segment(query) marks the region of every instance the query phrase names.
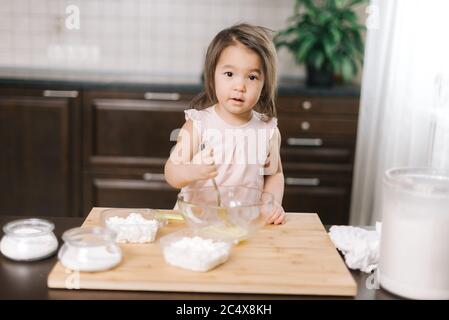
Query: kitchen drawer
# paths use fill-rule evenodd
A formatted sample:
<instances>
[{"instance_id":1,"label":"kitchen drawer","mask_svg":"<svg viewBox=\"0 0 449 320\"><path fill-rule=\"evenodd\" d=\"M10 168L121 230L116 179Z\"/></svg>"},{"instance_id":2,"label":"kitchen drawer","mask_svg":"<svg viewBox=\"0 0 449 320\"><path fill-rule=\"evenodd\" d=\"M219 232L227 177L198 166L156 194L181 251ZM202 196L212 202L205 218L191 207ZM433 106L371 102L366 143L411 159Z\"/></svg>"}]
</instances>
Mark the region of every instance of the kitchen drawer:
<instances>
[{"instance_id":1,"label":"kitchen drawer","mask_svg":"<svg viewBox=\"0 0 449 320\"><path fill-rule=\"evenodd\" d=\"M342 148L320 147L312 148L314 147L293 147L289 148L283 147L280 152L281 152L281 158L283 162L308 162L341 163L352 163L354 158L354 152L352 148Z\"/></svg>"},{"instance_id":2,"label":"kitchen drawer","mask_svg":"<svg viewBox=\"0 0 449 320\"><path fill-rule=\"evenodd\" d=\"M59 85L33 85L31 88L27 85L23 85L19 86L0 86L0 96L30 97L53 98L65 99L76 98L80 97L80 90L79 90L71 85L62 87Z\"/></svg>"},{"instance_id":3,"label":"kitchen drawer","mask_svg":"<svg viewBox=\"0 0 449 320\"><path fill-rule=\"evenodd\" d=\"M309 212L318 214L323 224L348 224L349 218L350 188L344 187L329 187L321 186L315 187L287 186L284 192L283 205L285 212Z\"/></svg>"},{"instance_id":4,"label":"kitchen drawer","mask_svg":"<svg viewBox=\"0 0 449 320\"><path fill-rule=\"evenodd\" d=\"M354 158L355 140L347 138L345 139L319 135L312 138L286 136L282 135L282 140L281 157L284 162L319 162L352 163Z\"/></svg>"},{"instance_id":5,"label":"kitchen drawer","mask_svg":"<svg viewBox=\"0 0 449 320\"><path fill-rule=\"evenodd\" d=\"M319 214L324 224L344 224L348 223L351 187L352 181L352 164L296 163L285 162L283 165L285 186L283 205L285 210L291 212L315 212Z\"/></svg>"},{"instance_id":6,"label":"kitchen drawer","mask_svg":"<svg viewBox=\"0 0 449 320\"><path fill-rule=\"evenodd\" d=\"M349 118L326 118L313 115L306 115L299 117L290 117L283 115L278 116L279 124L279 129L284 139L293 138L312 138L333 137L349 137L355 139L357 132L357 120Z\"/></svg>"},{"instance_id":7,"label":"kitchen drawer","mask_svg":"<svg viewBox=\"0 0 449 320\"><path fill-rule=\"evenodd\" d=\"M143 166L151 164L155 161L168 158L171 148L174 146L178 130L185 123L184 110L188 108L190 96L182 95L172 97L166 92L167 100L163 100L163 96L155 96L150 99L143 99L144 93L140 92L141 98L137 99L136 93L124 93L118 98L112 93L95 92L87 94L85 102L85 113L84 160L86 165L112 165Z\"/></svg>"},{"instance_id":8,"label":"kitchen drawer","mask_svg":"<svg viewBox=\"0 0 449 320\"><path fill-rule=\"evenodd\" d=\"M359 98L343 97L324 97L302 96L280 96L277 101L277 109L281 115L284 112L292 112L303 115L308 114L337 115L350 115L357 116L359 105Z\"/></svg>"},{"instance_id":9,"label":"kitchen drawer","mask_svg":"<svg viewBox=\"0 0 449 320\"><path fill-rule=\"evenodd\" d=\"M163 172L163 167L158 168L110 170L103 170L99 169L94 171L84 170L84 215L88 214L92 207L116 207L147 208L172 209L176 202L177 195L179 191L173 188L166 183Z\"/></svg>"},{"instance_id":10,"label":"kitchen drawer","mask_svg":"<svg viewBox=\"0 0 449 320\"><path fill-rule=\"evenodd\" d=\"M288 187L308 187L312 189L321 187L323 186L328 187L341 186L346 187L351 185L352 177L351 165L328 164L320 163L296 163L284 162L283 167L285 186Z\"/></svg>"}]
</instances>

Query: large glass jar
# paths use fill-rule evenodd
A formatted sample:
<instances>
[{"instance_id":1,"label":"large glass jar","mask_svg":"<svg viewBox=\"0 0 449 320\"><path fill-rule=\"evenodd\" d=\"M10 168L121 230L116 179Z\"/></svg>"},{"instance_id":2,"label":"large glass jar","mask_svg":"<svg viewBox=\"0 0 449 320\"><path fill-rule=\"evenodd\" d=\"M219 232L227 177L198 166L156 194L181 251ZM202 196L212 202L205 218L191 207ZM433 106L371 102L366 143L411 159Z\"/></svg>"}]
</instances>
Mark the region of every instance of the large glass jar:
<instances>
[{"instance_id":1,"label":"large glass jar","mask_svg":"<svg viewBox=\"0 0 449 320\"><path fill-rule=\"evenodd\" d=\"M115 241L116 234L111 230L101 227L83 227L71 229L65 232L62 237L64 244L61 248L58 254L59 260L64 267L72 270L84 272L95 272L107 270L115 267L122 261L122 251Z\"/></svg>"},{"instance_id":2,"label":"large glass jar","mask_svg":"<svg viewBox=\"0 0 449 320\"><path fill-rule=\"evenodd\" d=\"M2 238L0 245L2 254L10 259L18 261L33 261L46 258L52 255L57 251L58 245L57 239L53 232L54 228L54 224L49 221L42 219L20 219L8 223L3 227L4 235Z\"/></svg>"},{"instance_id":3,"label":"large glass jar","mask_svg":"<svg viewBox=\"0 0 449 320\"><path fill-rule=\"evenodd\" d=\"M449 299L449 174L429 168L396 168L386 171L383 183L382 220L382 227L380 253L379 276L381 286L394 293L405 297L419 299Z\"/></svg>"}]
</instances>

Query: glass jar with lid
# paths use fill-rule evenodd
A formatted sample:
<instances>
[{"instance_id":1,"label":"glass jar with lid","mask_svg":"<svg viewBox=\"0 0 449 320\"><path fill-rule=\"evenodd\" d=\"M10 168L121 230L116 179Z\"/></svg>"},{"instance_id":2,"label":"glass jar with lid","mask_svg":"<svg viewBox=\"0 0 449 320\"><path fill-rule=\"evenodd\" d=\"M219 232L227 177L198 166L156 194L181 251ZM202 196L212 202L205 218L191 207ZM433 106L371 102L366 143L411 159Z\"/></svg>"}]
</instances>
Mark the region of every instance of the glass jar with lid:
<instances>
[{"instance_id":1,"label":"glass jar with lid","mask_svg":"<svg viewBox=\"0 0 449 320\"><path fill-rule=\"evenodd\" d=\"M449 238L449 173L432 168L416 168L405 167L388 169L383 179L382 226L380 249L379 276L381 286L395 294L414 299L449 299L449 252L448 248Z\"/></svg>"},{"instance_id":2,"label":"glass jar with lid","mask_svg":"<svg viewBox=\"0 0 449 320\"><path fill-rule=\"evenodd\" d=\"M62 237L64 244L61 248L58 254L59 260L63 266L69 269L84 272L95 272L108 270L118 265L122 259L122 251L115 241L116 233L113 231L103 227L82 227L68 230L64 233Z\"/></svg>"},{"instance_id":3,"label":"glass jar with lid","mask_svg":"<svg viewBox=\"0 0 449 320\"><path fill-rule=\"evenodd\" d=\"M3 227L4 235L1 241L0 246L2 254L10 259L18 261L33 261L46 258L52 255L57 251L58 245L57 239L53 232L54 228L54 224L48 220L33 218L31 219L21 219L12 221L8 223Z\"/></svg>"}]
</instances>

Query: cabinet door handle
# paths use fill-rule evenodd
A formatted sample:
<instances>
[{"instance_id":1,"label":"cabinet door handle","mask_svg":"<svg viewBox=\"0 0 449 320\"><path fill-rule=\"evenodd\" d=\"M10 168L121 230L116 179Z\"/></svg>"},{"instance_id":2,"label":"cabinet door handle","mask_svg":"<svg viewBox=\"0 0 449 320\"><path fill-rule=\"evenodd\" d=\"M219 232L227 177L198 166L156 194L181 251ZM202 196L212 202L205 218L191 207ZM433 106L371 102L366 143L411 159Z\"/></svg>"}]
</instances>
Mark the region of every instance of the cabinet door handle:
<instances>
[{"instance_id":1,"label":"cabinet door handle","mask_svg":"<svg viewBox=\"0 0 449 320\"><path fill-rule=\"evenodd\" d=\"M285 183L286 185L303 186L319 186L320 182L320 179L316 178L296 178L288 177L285 179Z\"/></svg>"},{"instance_id":2,"label":"cabinet door handle","mask_svg":"<svg viewBox=\"0 0 449 320\"><path fill-rule=\"evenodd\" d=\"M43 96L45 97L49 97L68 98L74 98L78 97L78 91L74 90L44 90L43 92Z\"/></svg>"},{"instance_id":3,"label":"cabinet door handle","mask_svg":"<svg viewBox=\"0 0 449 320\"><path fill-rule=\"evenodd\" d=\"M287 140L287 144L291 146L321 146L324 144L323 143L322 139L318 138L288 138Z\"/></svg>"},{"instance_id":4,"label":"cabinet door handle","mask_svg":"<svg viewBox=\"0 0 449 320\"><path fill-rule=\"evenodd\" d=\"M148 172L143 174L143 180L148 181L150 181L165 182L165 178L164 174L156 173L148 173Z\"/></svg>"},{"instance_id":5,"label":"cabinet door handle","mask_svg":"<svg viewBox=\"0 0 449 320\"><path fill-rule=\"evenodd\" d=\"M178 93L155 92L147 92L145 93L144 94L144 99L149 100L157 100L172 101L176 101L180 100L181 95Z\"/></svg>"},{"instance_id":6,"label":"cabinet door handle","mask_svg":"<svg viewBox=\"0 0 449 320\"><path fill-rule=\"evenodd\" d=\"M312 102L307 100L302 102L302 107L304 110L308 110L312 108Z\"/></svg>"}]
</instances>

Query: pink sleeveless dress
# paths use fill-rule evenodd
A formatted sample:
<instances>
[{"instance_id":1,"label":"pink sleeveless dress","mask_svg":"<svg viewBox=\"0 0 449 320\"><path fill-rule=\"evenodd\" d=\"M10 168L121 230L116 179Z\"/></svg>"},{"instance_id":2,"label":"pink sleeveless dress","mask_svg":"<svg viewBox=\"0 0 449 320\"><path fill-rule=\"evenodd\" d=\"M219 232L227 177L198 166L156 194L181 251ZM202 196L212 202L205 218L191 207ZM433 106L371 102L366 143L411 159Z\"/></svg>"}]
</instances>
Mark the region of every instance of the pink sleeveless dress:
<instances>
[{"instance_id":1,"label":"pink sleeveless dress","mask_svg":"<svg viewBox=\"0 0 449 320\"><path fill-rule=\"evenodd\" d=\"M269 119L264 115L253 110L251 119L246 123L239 126L231 125L221 118L216 111L215 105L202 110L190 109L185 111L185 116L186 120L192 120L194 129L200 134L200 143L211 147L213 150L213 154L218 173L215 179L218 186L242 186L258 188L262 190L264 186L264 181L265 165L267 161L270 145L270 141L277 129L277 118L273 118ZM200 187L213 186L212 181L210 179L197 181L183 188L195 188Z\"/></svg>"}]
</instances>

